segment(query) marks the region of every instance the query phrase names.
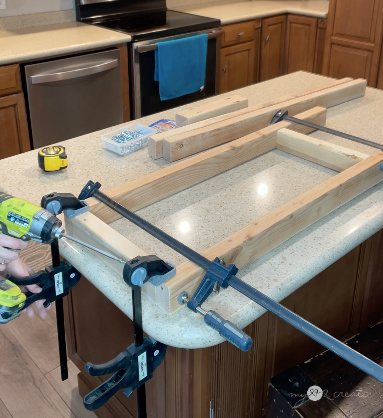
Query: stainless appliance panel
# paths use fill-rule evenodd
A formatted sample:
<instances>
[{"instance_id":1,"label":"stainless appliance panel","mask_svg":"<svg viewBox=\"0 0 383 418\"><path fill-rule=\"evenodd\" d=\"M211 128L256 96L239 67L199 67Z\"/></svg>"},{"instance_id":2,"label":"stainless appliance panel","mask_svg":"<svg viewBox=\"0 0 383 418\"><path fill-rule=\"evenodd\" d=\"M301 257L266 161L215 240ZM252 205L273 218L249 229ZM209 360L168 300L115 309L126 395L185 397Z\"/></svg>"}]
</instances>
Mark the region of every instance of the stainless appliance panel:
<instances>
[{"instance_id":1,"label":"stainless appliance panel","mask_svg":"<svg viewBox=\"0 0 383 418\"><path fill-rule=\"evenodd\" d=\"M106 51L50 61L25 66L25 71L32 142L33 148L37 148L112 126L123 123L122 88L121 83L120 52L117 48Z\"/></svg>"},{"instance_id":2,"label":"stainless appliance panel","mask_svg":"<svg viewBox=\"0 0 383 418\"><path fill-rule=\"evenodd\" d=\"M187 36L195 35L204 33L208 33L208 43L205 86L201 91L169 100L161 101L159 97L158 82L154 82L154 52L157 47L157 42L185 37L186 34L155 39L133 43L131 50L133 69L132 74L133 90L133 104L134 118L142 117L168 109L199 100L212 96L218 93L219 79L219 54L222 31L221 27L213 29L188 33Z\"/></svg>"}]
</instances>

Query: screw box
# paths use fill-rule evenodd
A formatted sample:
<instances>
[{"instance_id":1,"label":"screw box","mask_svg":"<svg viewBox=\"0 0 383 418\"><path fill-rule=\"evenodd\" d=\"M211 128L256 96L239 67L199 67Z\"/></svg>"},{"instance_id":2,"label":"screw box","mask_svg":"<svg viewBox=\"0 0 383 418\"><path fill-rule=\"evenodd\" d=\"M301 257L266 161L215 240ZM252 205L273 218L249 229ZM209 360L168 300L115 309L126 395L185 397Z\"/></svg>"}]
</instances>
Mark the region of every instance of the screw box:
<instances>
[{"instance_id":1,"label":"screw box","mask_svg":"<svg viewBox=\"0 0 383 418\"><path fill-rule=\"evenodd\" d=\"M148 143L149 136L157 132L153 129L136 123L129 123L121 126L117 129L111 131L101 136L104 148L105 148L117 154L121 155L125 155L135 151L146 146ZM125 132L127 137L134 134L137 136L132 139L127 140L124 142L118 142L118 136Z\"/></svg>"}]
</instances>

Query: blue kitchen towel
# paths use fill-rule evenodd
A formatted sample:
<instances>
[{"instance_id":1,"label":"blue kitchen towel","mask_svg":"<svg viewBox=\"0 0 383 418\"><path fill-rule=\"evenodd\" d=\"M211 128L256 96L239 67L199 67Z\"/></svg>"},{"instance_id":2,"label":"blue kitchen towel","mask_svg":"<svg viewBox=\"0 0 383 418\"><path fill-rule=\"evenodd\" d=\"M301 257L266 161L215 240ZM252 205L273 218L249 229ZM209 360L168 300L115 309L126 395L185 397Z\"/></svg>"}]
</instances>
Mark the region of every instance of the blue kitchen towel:
<instances>
[{"instance_id":1,"label":"blue kitchen towel","mask_svg":"<svg viewBox=\"0 0 383 418\"><path fill-rule=\"evenodd\" d=\"M171 99L199 91L204 86L206 71L207 41L207 34L203 34L169 41L159 42L155 51L155 67L154 80L159 82L159 88L160 98L162 101Z\"/></svg>"}]
</instances>

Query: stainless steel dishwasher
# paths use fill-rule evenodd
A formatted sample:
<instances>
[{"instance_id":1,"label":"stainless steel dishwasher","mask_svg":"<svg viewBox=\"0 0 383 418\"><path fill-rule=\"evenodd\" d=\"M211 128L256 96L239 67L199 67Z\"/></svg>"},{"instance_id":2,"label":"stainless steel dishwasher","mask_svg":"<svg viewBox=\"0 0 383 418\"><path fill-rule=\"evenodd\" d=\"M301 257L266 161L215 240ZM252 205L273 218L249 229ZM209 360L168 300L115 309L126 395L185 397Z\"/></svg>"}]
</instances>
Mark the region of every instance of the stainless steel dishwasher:
<instances>
[{"instance_id":1,"label":"stainless steel dishwasher","mask_svg":"<svg viewBox=\"0 0 383 418\"><path fill-rule=\"evenodd\" d=\"M91 132L119 124L123 122L122 90L121 84L120 53L118 49L111 50L44 62L35 64L25 65L25 80L27 88L27 100L32 143L32 148L38 148Z\"/></svg>"}]
</instances>

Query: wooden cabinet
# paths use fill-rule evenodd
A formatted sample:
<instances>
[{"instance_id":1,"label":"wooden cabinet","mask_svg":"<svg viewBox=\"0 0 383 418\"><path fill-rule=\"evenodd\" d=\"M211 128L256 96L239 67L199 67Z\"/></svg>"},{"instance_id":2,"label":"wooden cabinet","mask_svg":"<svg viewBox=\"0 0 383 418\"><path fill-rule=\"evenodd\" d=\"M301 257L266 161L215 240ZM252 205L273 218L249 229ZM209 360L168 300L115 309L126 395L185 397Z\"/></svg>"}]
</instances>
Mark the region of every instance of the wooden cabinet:
<instances>
[{"instance_id":1,"label":"wooden cabinet","mask_svg":"<svg viewBox=\"0 0 383 418\"><path fill-rule=\"evenodd\" d=\"M227 343L204 349L190 350L168 347L165 359L147 385L148 416L154 418L206 418L210 417L225 418L260 417L266 404L268 383L273 376L322 352L323 347L271 314L266 313L244 329L253 339L254 345L246 354ZM383 318L383 306L381 298L383 268L381 255L383 250L383 232L382 230L347 254L285 299L282 304L339 339L344 339L363 331ZM65 300L68 344L71 359L82 371L86 361L102 363L114 357L133 341L133 331L132 322L87 280L83 277ZM127 399L121 391L103 407L96 411L97 416L105 418L137 417L135 393ZM80 392L82 396L95 388L102 380L98 377L91 377L83 370L78 376Z\"/></svg>"},{"instance_id":2,"label":"wooden cabinet","mask_svg":"<svg viewBox=\"0 0 383 418\"><path fill-rule=\"evenodd\" d=\"M287 19L286 32L285 61L285 73L291 73L297 71L302 71L313 72L319 74L323 73L322 72L324 47L325 43L325 34L328 20L298 15L288 15Z\"/></svg>"},{"instance_id":3,"label":"wooden cabinet","mask_svg":"<svg viewBox=\"0 0 383 418\"><path fill-rule=\"evenodd\" d=\"M318 19L304 16L290 15L287 17L286 48L286 73L290 73L301 70L313 72L314 68L315 52L316 43L317 25Z\"/></svg>"},{"instance_id":4,"label":"wooden cabinet","mask_svg":"<svg viewBox=\"0 0 383 418\"><path fill-rule=\"evenodd\" d=\"M223 38L220 53L221 72L220 77L220 93L222 93L243 87L259 81L264 81L288 73L299 71L322 73L326 26L327 20L297 15L281 15L230 25L223 27ZM383 68L382 70L382 85L383 83Z\"/></svg>"},{"instance_id":5,"label":"wooden cabinet","mask_svg":"<svg viewBox=\"0 0 383 418\"><path fill-rule=\"evenodd\" d=\"M383 9L383 3L379 0L366 0L362 2L357 0L330 0L328 19L328 30L326 36L326 40L323 67L323 73L331 77L340 78L347 77L367 79L368 85L374 87L377 85L378 70L382 41Z\"/></svg>"},{"instance_id":6,"label":"wooden cabinet","mask_svg":"<svg viewBox=\"0 0 383 418\"><path fill-rule=\"evenodd\" d=\"M220 78L220 93L222 93L247 86L255 83L258 79L259 48L256 46L259 44L261 23L258 19L257 21L244 22L223 27L222 47L220 51L220 63L221 67Z\"/></svg>"},{"instance_id":7,"label":"wooden cabinet","mask_svg":"<svg viewBox=\"0 0 383 418\"><path fill-rule=\"evenodd\" d=\"M284 48L285 42L286 20L286 15L282 15L263 19L262 24L261 54L260 75L260 80L262 81L274 78L283 75L284 71Z\"/></svg>"},{"instance_id":8,"label":"wooden cabinet","mask_svg":"<svg viewBox=\"0 0 383 418\"><path fill-rule=\"evenodd\" d=\"M8 157L30 150L29 134L24 100L24 96L21 92L21 85L19 65L11 65L9 66L0 67L0 159Z\"/></svg>"}]
</instances>

